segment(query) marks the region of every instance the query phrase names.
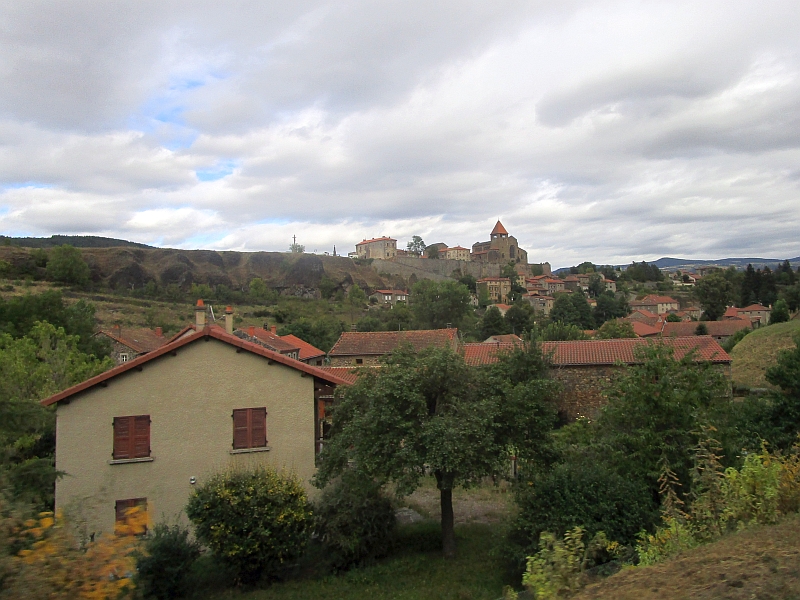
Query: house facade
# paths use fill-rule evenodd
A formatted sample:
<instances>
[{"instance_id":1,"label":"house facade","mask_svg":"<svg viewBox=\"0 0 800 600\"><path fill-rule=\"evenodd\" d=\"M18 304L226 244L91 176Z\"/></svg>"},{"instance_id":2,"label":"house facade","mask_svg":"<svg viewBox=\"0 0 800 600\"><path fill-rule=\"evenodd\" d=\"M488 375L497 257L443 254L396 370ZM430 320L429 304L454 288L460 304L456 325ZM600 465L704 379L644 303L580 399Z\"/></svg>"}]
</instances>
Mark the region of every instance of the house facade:
<instances>
[{"instance_id":1,"label":"house facade","mask_svg":"<svg viewBox=\"0 0 800 600\"><path fill-rule=\"evenodd\" d=\"M456 351L458 347L458 330L454 328L446 329L399 331L373 332L343 332L328 354L330 367L346 367L377 366L381 364L381 359L401 346L409 346L417 351L430 347L444 348L449 347Z\"/></svg>"},{"instance_id":2,"label":"house facade","mask_svg":"<svg viewBox=\"0 0 800 600\"><path fill-rule=\"evenodd\" d=\"M56 405L56 468L65 475L56 482L56 509L64 511L89 534L112 531L125 506L144 505L151 520L174 519L185 520L184 507L195 486L223 469L266 464L295 473L309 491L322 434L321 416L335 386L345 381L324 371L236 337L217 326L210 325L43 401L43 405Z\"/></svg>"},{"instance_id":3,"label":"house facade","mask_svg":"<svg viewBox=\"0 0 800 600\"><path fill-rule=\"evenodd\" d=\"M631 301L629 304L632 310L643 309L659 315L672 311L678 311L680 307L678 300L666 296L648 295L642 299Z\"/></svg>"},{"instance_id":4,"label":"house facade","mask_svg":"<svg viewBox=\"0 0 800 600\"><path fill-rule=\"evenodd\" d=\"M370 295L370 299L374 299L377 304L386 305L393 305L399 302L408 302L408 292L403 290L395 290L391 289L389 290L377 290L372 294Z\"/></svg>"},{"instance_id":5,"label":"house facade","mask_svg":"<svg viewBox=\"0 0 800 600\"><path fill-rule=\"evenodd\" d=\"M389 237L382 237L362 241L356 244L356 254L358 258L365 259L391 259L396 257L397 253L397 240Z\"/></svg>"},{"instance_id":6,"label":"house facade","mask_svg":"<svg viewBox=\"0 0 800 600\"><path fill-rule=\"evenodd\" d=\"M110 329L102 329L96 333L95 337L108 339L112 349L110 356L118 365L138 357L154 350L167 343L170 339L165 337L160 326L154 329L144 328L135 328L116 326Z\"/></svg>"},{"instance_id":7,"label":"house facade","mask_svg":"<svg viewBox=\"0 0 800 600\"><path fill-rule=\"evenodd\" d=\"M502 303L506 301L511 291L512 284L509 278L495 277L488 277L477 280L478 289L486 289L490 300L494 303Z\"/></svg>"}]
</instances>

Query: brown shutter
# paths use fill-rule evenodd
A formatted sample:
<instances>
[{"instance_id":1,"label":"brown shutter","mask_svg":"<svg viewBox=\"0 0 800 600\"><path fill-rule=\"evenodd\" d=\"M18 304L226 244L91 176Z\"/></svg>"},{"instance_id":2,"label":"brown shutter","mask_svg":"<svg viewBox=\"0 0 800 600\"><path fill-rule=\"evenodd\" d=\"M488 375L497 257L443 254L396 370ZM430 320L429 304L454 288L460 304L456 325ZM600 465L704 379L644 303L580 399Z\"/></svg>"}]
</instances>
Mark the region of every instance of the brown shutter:
<instances>
[{"instance_id":1,"label":"brown shutter","mask_svg":"<svg viewBox=\"0 0 800 600\"><path fill-rule=\"evenodd\" d=\"M131 454L132 438L133 434L132 429L133 421L133 417L115 417L113 423L114 434L113 455L113 459L127 459L132 458Z\"/></svg>"},{"instance_id":2,"label":"brown shutter","mask_svg":"<svg viewBox=\"0 0 800 600\"><path fill-rule=\"evenodd\" d=\"M250 447L264 447L267 445L266 428L266 408L254 408L249 409L250 415Z\"/></svg>"},{"instance_id":3,"label":"brown shutter","mask_svg":"<svg viewBox=\"0 0 800 600\"><path fill-rule=\"evenodd\" d=\"M133 417L134 423L133 449L132 458L150 457L150 415L142 415Z\"/></svg>"},{"instance_id":4,"label":"brown shutter","mask_svg":"<svg viewBox=\"0 0 800 600\"><path fill-rule=\"evenodd\" d=\"M244 449L250 447L249 444L248 411L247 409L237 409L233 411L233 449Z\"/></svg>"},{"instance_id":5,"label":"brown shutter","mask_svg":"<svg viewBox=\"0 0 800 600\"><path fill-rule=\"evenodd\" d=\"M117 500L115 503L115 521L118 523L124 522L126 518L127 510L135 506L136 499L127 499L123 500Z\"/></svg>"}]
</instances>

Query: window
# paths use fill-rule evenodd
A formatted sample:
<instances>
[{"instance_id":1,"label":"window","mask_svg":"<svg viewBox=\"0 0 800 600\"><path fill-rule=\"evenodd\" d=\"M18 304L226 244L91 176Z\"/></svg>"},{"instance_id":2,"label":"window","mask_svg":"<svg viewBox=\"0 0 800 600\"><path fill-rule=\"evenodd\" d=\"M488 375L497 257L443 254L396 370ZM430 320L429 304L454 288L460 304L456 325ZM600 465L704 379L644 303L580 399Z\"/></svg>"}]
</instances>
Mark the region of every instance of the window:
<instances>
[{"instance_id":1,"label":"window","mask_svg":"<svg viewBox=\"0 0 800 600\"><path fill-rule=\"evenodd\" d=\"M236 409L233 412L233 450L266 447L267 443L266 430L266 407L258 408Z\"/></svg>"},{"instance_id":2,"label":"window","mask_svg":"<svg viewBox=\"0 0 800 600\"><path fill-rule=\"evenodd\" d=\"M113 447L113 460L119 460L145 458L150 456L150 415L145 415L133 416L115 417L113 423L114 434Z\"/></svg>"},{"instance_id":3,"label":"window","mask_svg":"<svg viewBox=\"0 0 800 600\"><path fill-rule=\"evenodd\" d=\"M127 362L129 359L129 355L126 353L121 353L119 356L120 362Z\"/></svg>"},{"instance_id":4,"label":"window","mask_svg":"<svg viewBox=\"0 0 800 600\"><path fill-rule=\"evenodd\" d=\"M363 359L361 358L356 358L355 361L356 364L363 364Z\"/></svg>"},{"instance_id":5,"label":"window","mask_svg":"<svg viewBox=\"0 0 800 600\"><path fill-rule=\"evenodd\" d=\"M130 531L123 531L123 528L128 524L128 520L131 516L133 509L138 509L146 513L147 509L147 498L135 498L131 499L117 500L115 503L115 533L119 534L124 533L135 533ZM145 533L146 530L138 533Z\"/></svg>"}]
</instances>

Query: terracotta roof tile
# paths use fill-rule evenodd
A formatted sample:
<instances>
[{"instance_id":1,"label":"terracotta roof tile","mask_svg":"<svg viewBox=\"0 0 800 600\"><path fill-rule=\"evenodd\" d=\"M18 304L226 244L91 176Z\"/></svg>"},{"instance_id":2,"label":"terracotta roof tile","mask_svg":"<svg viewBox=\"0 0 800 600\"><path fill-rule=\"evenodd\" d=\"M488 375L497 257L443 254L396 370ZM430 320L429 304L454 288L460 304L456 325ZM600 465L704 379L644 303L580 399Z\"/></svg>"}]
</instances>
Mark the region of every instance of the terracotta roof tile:
<instances>
[{"instance_id":1,"label":"terracotta roof tile","mask_svg":"<svg viewBox=\"0 0 800 600\"><path fill-rule=\"evenodd\" d=\"M508 235L507 231L499 220L498 220L495 226L490 235L494 235L498 234L503 235Z\"/></svg>"},{"instance_id":2,"label":"terracotta roof tile","mask_svg":"<svg viewBox=\"0 0 800 600\"><path fill-rule=\"evenodd\" d=\"M299 360L303 361L321 356L325 356L325 352L315 347L309 343L291 334L288 335L280 336L282 340L286 341L299 349Z\"/></svg>"},{"instance_id":3,"label":"terracotta roof tile","mask_svg":"<svg viewBox=\"0 0 800 600\"><path fill-rule=\"evenodd\" d=\"M260 345L243 340L233 335L228 334L221 326L211 325L203 329L169 343L153 351L121 364L103 373L45 399L40 402L43 406L49 406L131 370L140 368L146 363L178 349L188 344L204 338L212 338L303 372L337 385L350 383L333 373L325 371L318 367L311 366L268 349Z\"/></svg>"},{"instance_id":4,"label":"terracotta roof tile","mask_svg":"<svg viewBox=\"0 0 800 600\"><path fill-rule=\"evenodd\" d=\"M375 355L388 354L403 344L410 344L416 351L432 346L441 348L447 346L455 348L458 340L456 328L449 329L378 332L344 332L328 354L332 356Z\"/></svg>"},{"instance_id":5,"label":"terracotta roof tile","mask_svg":"<svg viewBox=\"0 0 800 600\"><path fill-rule=\"evenodd\" d=\"M495 335L488 338L482 343L508 343L517 344L522 342L522 339L518 336L514 334L504 334L500 335Z\"/></svg>"},{"instance_id":6,"label":"terracotta roof tile","mask_svg":"<svg viewBox=\"0 0 800 600\"><path fill-rule=\"evenodd\" d=\"M100 333L139 352L150 352L169 342L170 338L162 335L157 335L155 331L147 328L123 328L121 329L113 328L106 330L100 330Z\"/></svg>"},{"instance_id":7,"label":"terracotta roof tile","mask_svg":"<svg viewBox=\"0 0 800 600\"><path fill-rule=\"evenodd\" d=\"M632 320L634 321L629 321L632 325L635 334L640 337L649 337L656 336L661 334L661 327L651 325L644 322L638 321Z\"/></svg>"},{"instance_id":8,"label":"terracotta roof tile","mask_svg":"<svg viewBox=\"0 0 800 600\"><path fill-rule=\"evenodd\" d=\"M367 240L363 240L362 242L356 244L356 246L362 245L374 242L385 241L394 241L396 242L398 240L388 237L378 237L380 238L375 238Z\"/></svg>"},{"instance_id":9,"label":"terracotta roof tile","mask_svg":"<svg viewBox=\"0 0 800 600\"><path fill-rule=\"evenodd\" d=\"M237 336L248 336L256 338L260 342L264 344L271 349L282 354L299 351L299 347L290 341L279 336L277 334L260 327L253 327L246 330L238 329L236 332Z\"/></svg>"},{"instance_id":10,"label":"terracotta roof tile","mask_svg":"<svg viewBox=\"0 0 800 600\"><path fill-rule=\"evenodd\" d=\"M770 309L759 304L753 304L744 308L740 308L739 307L738 312L749 311L769 311Z\"/></svg>"}]
</instances>

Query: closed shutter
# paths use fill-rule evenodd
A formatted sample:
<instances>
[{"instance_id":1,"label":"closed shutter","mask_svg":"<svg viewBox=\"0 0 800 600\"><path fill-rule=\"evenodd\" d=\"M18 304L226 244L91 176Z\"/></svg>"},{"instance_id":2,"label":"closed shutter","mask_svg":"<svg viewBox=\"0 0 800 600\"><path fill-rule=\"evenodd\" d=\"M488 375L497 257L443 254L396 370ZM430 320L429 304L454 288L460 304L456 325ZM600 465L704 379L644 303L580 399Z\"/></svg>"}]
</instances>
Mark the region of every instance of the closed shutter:
<instances>
[{"instance_id":1,"label":"closed shutter","mask_svg":"<svg viewBox=\"0 0 800 600\"><path fill-rule=\"evenodd\" d=\"M233 438L233 449L242 449L249 448L248 411L247 409L237 409L233 411L233 427L234 431Z\"/></svg>"},{"instance_id":2,"label":"closed shutter","mask_svg":"<svg viewBox=\"0 0 800 600\"><path fill-rule=\"evenodd\" d=\"M267 445L266 428L266 408L254 408L250 410L251 432L250 447L263 447Z\"/></svg>"},{"instance_id":3,"label":"closed shutter","mask_svg":"<svg viewBox=\"0 0 800 600\"><path fill-rule=\"evenodd\" d=\"M147 498L135 498L131 499L117 500L115 503L115 533L120 533L119 528L120 526L125 525L129 515L129 510L137 507L144 511L147 511Z\"/></svg>"},{"instance_id":4,"label":"closed shutter","mask_svg":"<svg viewBox=\"0 0 800 600\"><path fill-rule=\"evenodd\" d=\"M144 415L134 416L115 417L113 423L114 434L113 453L113 459L120 460L150 457L150 415Z\"/></svg>"}]
</instances>

